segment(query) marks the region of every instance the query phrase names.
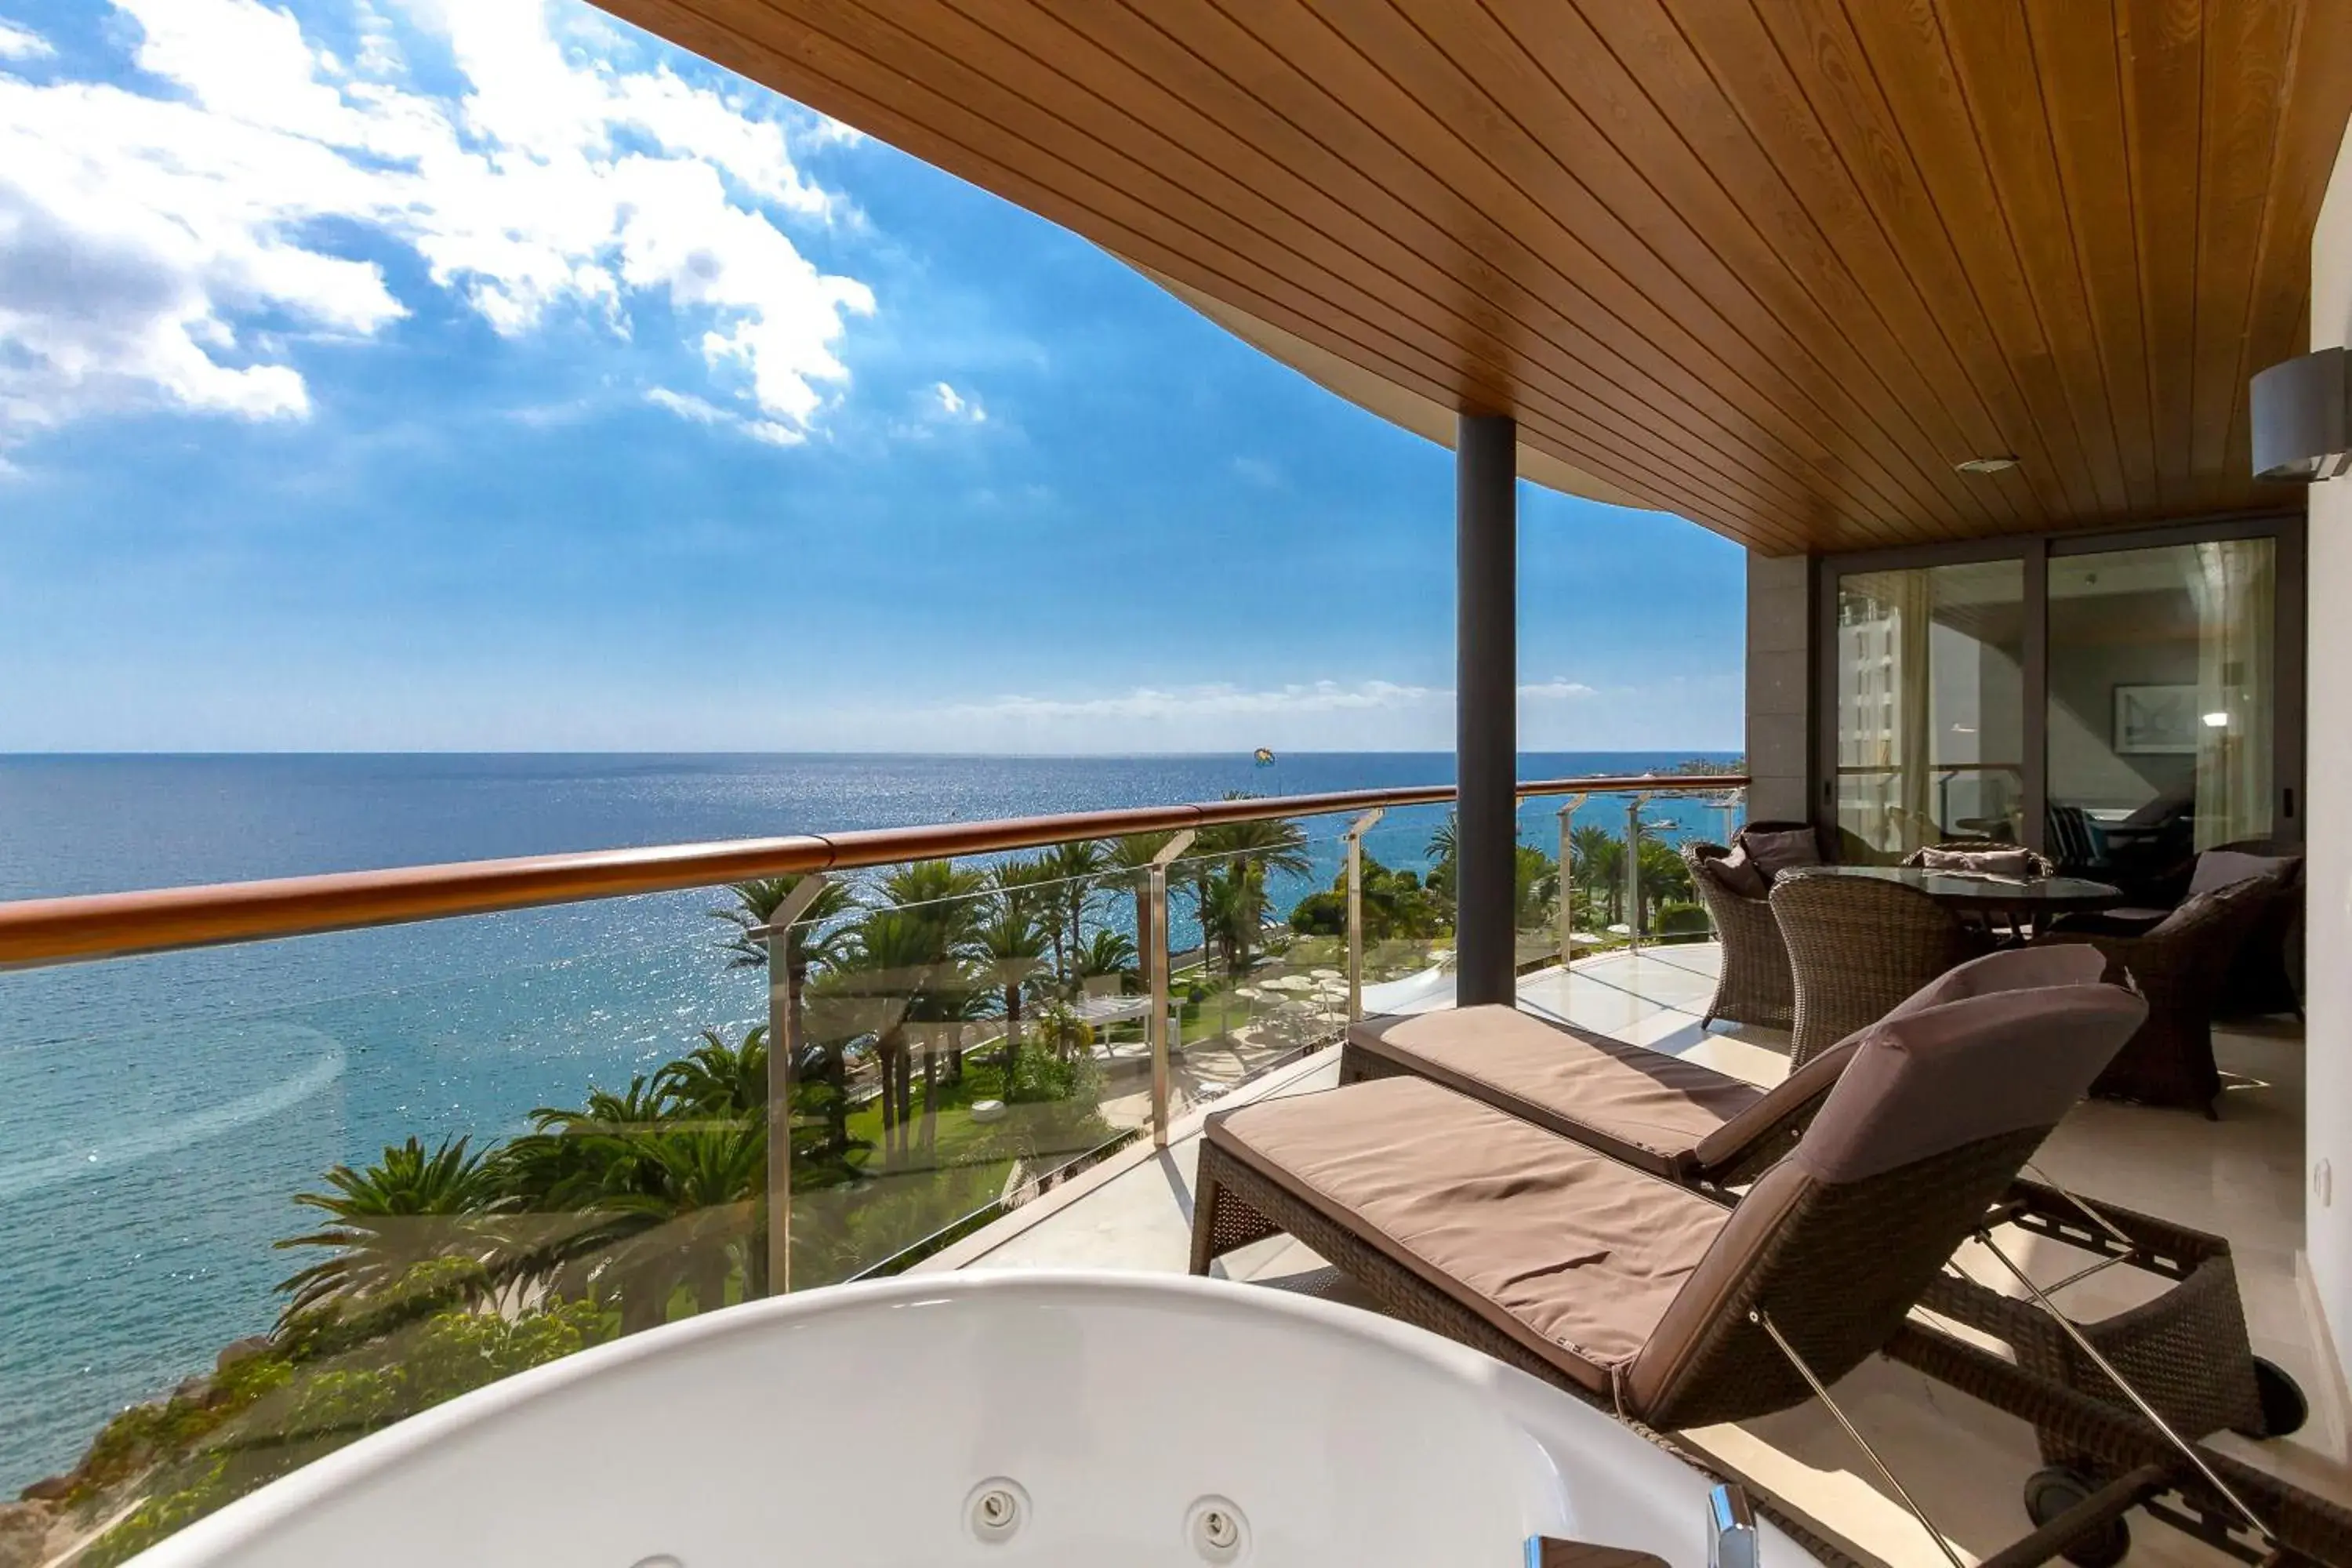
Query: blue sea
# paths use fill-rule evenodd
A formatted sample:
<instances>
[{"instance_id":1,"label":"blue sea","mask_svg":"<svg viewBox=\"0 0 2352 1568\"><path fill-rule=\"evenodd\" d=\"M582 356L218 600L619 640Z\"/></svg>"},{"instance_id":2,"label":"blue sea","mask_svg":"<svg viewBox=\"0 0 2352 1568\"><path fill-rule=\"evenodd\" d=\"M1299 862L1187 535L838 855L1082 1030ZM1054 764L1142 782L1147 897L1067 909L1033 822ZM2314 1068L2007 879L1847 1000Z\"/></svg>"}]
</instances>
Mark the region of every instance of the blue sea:
<instances>
[{"instance_id":1,"label":"blue sea","mask_svg":"<svg viewBox=\"0 0 2352 1568\"><path fill-rule=\"evenodd\" d=\"M275 1321L275 1284L299 1265L270 1244L309 1227L290 1198L336 1162L362 1162L407 1135L497 1137L519 1130L534 1106L577 1102L590 1083L619 1085L684 1050L704 1026L733 1032L764 1016L761 983L719 952L712 894L691 892L0 976L0 1496L71 1463L106 1416L209 1368L217 1348ZM1059 758L836 755L0 756L0 900L544 852L964 820L1210 799L1236 789L1277 795L1451 780L1450 754L1311 753L1258 767L1248 756ZM1705 752L1523 755L1521 777L1643 772ZM1395 813L1370 840L1383 861L1417 867L1438 811ZM1313 821L1315 872L1273 889L1278 910L1334 874L1343 818ZM1529 841L1551 844L1553 805L1537 801L1521 817ZM1689 806L1682 831L1715 831L1712 816ZM1622 822L1596 800L1591 820Z\"/></svg>"}]
</instances>

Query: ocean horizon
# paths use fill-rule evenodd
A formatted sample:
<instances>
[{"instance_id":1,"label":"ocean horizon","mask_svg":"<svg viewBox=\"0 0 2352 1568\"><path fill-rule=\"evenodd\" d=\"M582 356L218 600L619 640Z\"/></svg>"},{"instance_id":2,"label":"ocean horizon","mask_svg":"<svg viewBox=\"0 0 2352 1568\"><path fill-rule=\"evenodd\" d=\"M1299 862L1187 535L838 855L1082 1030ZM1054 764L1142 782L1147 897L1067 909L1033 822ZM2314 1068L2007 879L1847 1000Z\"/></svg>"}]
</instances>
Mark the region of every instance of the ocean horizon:
<instances>
[{"instance_id":1,"label":"ocean horizon","mask_svg":"<svg viewBox=\"0 0 2352 1568\"><path fill-rule=\"evenodd\" d=\"M275 1321L278 1281L299 1266L270 1243L310 1227L290 1195L405 1137L494 1139L521 1130L533 1106L572 1101L680 1054L706 1026L732 1034L765 1016L763 982L727 962L710 892L696 890L0 976L0 1487L11 1490L71 1464L108 1415L210 1369L218 1348ZM1235 789L1275 796L1452 781L1451 752L1292 752L1261 767L1247 754L579 752L47 753L0 756L0 899L21 899L507 856L1210 801ZM1522 778L1638 773L1734 752L1693 751L1522 753ZM1366 842L1389 865L1420 868L1443 807L1391 812ZM1345 816L1308 821L1310 870L1271 888L1277 914L1337 872ZM1716 830L1712 814L1656 804L1667 837ZM1557 804L1534 801L1521 816L1524 837L1550 847ZM1588 819L1622 826L1597 797Z\"/></svg>"}]
</instances>

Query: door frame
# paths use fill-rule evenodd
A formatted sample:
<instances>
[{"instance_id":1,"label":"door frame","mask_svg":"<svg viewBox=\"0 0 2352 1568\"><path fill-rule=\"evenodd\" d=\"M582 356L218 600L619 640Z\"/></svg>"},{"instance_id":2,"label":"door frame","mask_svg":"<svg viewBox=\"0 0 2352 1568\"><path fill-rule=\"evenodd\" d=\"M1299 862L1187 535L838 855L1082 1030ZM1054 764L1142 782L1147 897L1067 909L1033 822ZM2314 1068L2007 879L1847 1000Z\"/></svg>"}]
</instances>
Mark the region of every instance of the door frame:
<instances>
[{"instance_id":1,"label":"door frame","mask_svg":"<svg viewBox=\"0 0 2352 1568\"><path fill-rule=\"evenodd\" d=\"M1838 669L1835 662L1838 579L1850 574L2016 559L2023 564L2023 626L2021 720L2023 838L2029 847L2044 848L2048 776L2048 570L2051 558L2238 539L2270 537L2275 542L2273 631L2273 838L2298 846L2303 842L2307 712L2307 562L2305 517L2299 512L2240 514L2122 530L2068 531L1813 556L1809 795L1813 819L1835 841Z\"/></svg>"}]
</instances>

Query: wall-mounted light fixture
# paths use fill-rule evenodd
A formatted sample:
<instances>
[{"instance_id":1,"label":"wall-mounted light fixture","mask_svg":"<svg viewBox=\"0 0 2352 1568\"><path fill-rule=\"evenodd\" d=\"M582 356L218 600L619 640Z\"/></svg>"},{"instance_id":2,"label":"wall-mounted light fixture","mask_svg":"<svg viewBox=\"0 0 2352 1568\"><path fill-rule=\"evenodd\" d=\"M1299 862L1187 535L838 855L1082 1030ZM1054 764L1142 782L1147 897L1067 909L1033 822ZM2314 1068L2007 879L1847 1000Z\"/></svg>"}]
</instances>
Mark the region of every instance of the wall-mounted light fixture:
<instances>
[{"instance_id":1,"label":"wall-mounted light fixture","mask_svg":"<svg viewBox=\"0 0 2352 1568\"><path fill-rule=\"evenodd\" d=\"M2330 348L2276 364L2253 375L2251 385L2252 468L2257 479L2315 483L2352 470L2352 359L2343 348Z\"/></svg>"}]
</instances>

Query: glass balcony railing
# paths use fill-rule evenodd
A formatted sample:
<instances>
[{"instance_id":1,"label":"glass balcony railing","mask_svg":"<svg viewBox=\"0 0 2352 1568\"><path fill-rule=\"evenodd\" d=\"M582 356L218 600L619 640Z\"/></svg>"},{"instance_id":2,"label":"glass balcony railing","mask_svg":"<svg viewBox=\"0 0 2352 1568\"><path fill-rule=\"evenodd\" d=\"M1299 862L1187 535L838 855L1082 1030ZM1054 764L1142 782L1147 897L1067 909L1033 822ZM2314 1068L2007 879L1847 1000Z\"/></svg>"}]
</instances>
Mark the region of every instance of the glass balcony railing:
<instances>
[{"instance_id":1,"label":"glass balcony railing","mask_svg":"<svg viewBox=\"0 0 2352 1568\"><path fill-rule=\"evenodd\" d=\"M753 1298L904 1270L1130 1144L1158 1144L1254 1079L1337 1042L1351 1016L1446 1003L1454 931L1446 790L1394 791L442 868L0 907L0 964L33 968L0 984L0 1092L39 1111L43 1142L0 1152L0 1293L18 1327L0 1346L0 1482L35 1485L79 1565L115 1563L245 1492L408 1414L588 1345ZM1531 788L1522 812L1521 966L1682 931L1675 885L1650 875L1726 796L1663 779ZM1596 827L1633 826L1640 881L1613 882ZM429 941L361 928L424 920ZM102 971L58 960L152 952Z\"/></svg>"}]
</instances>

